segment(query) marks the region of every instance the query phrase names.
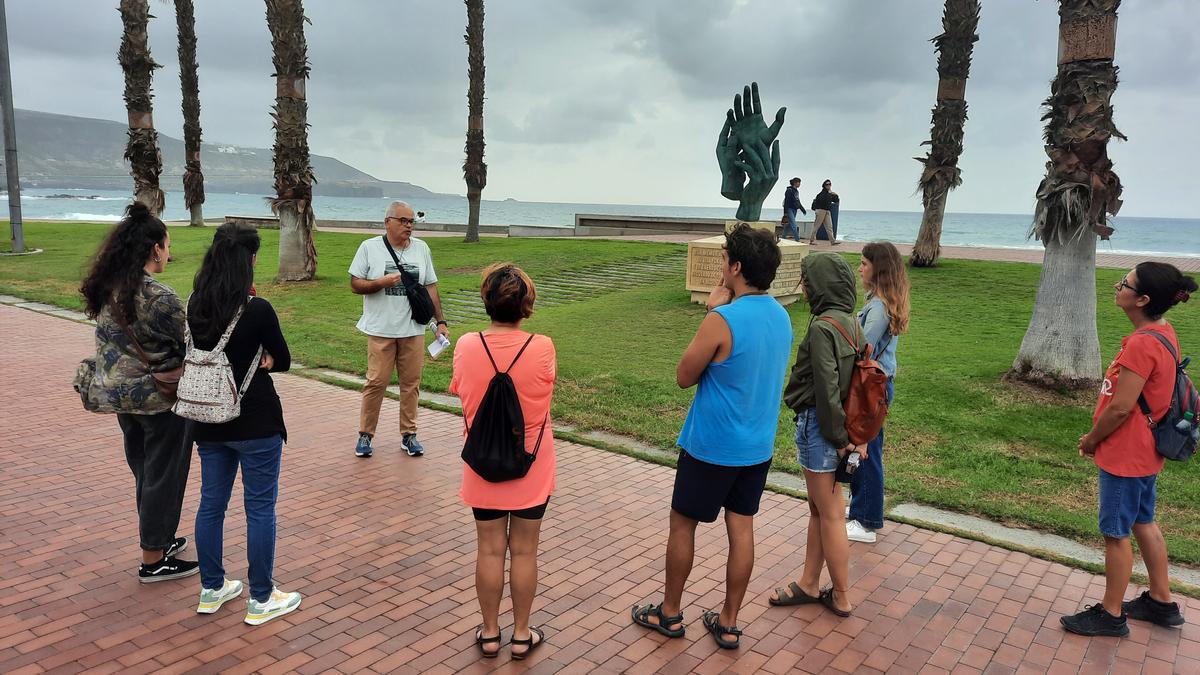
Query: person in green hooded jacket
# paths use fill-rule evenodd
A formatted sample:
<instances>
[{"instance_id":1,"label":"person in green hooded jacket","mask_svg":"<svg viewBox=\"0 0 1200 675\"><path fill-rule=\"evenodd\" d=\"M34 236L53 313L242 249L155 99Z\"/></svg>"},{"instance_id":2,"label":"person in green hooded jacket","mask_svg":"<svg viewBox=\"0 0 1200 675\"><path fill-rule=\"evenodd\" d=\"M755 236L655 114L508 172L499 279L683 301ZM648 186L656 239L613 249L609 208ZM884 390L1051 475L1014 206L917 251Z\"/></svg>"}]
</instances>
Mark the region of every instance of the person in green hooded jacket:
<instances>
[{"instance_id":1,"label":"person in green hooded jacket","mask_svg":"<svg viewBox=\"0 0 1200 675\"><path fill-rule=\"evenodd\" d=\"M839 616L848 616L852 608L849 598L849 543L846 534L842 493L835 481L835 471L848 453L856 452L865 457L866 446L850 443L845 427L846 416L842 403L848 393L856 356L865 347L865 339L854 315L857 299L856 276L844 259L834 253L811 253L801 260L801 286L814 317L797 350L797 358L784 391L784 403L796 413L796 440L798 460L804 470L810 514L804 570L800 579L777 591L769 600L772 605L822 604ZM832 588L821 589L819 583L823 565L828 567Z\"/></svg>"}]
</instances>

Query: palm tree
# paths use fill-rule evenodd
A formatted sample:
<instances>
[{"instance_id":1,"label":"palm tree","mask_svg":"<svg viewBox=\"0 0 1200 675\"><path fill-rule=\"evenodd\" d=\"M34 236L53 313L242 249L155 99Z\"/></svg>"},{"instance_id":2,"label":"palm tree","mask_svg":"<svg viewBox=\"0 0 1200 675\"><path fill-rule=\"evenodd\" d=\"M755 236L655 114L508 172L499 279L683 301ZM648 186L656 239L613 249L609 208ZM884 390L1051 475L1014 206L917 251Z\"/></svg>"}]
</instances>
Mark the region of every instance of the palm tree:
<instances>
[{"instance_id":1,"label":"palm tree","mask_svg":"<svg viewBox=\"0 0 1200 675\"><path fill-rule=\"evenodd\" d=\"M165 205L165 196L159 185L159 176L162 170L162 160L153 123L153 111L151 87L153 71L161 66L152 60L148 42L148 22L151 17L147 0L120 0L119 9L123 25L123 34L118 53L118 60L124 72L124 99L126 103L129 128L127 145L124 157L130 164L130 170L135 186L135 200L144 203L156 215L160 215Z\"/></svg>"},{"instance_id":2,"label":"palm tree","mask_svg":"<svg viewBox=\"0 0 1200 675\"><path fill-rule=\"evenodd\" d=\"M1043 242L1045 253L1033 314L1011 372L1012 377L1045 385L1075 387L1095 385L1101 372L1096 316L1095 261L1097 237L1107 240L1113 232L1106 215L1119 212L1122 186L1106 153L1110 137L1125 138L1113 124L1111 98L1118 85L1118 69L1113 63L1119 0L1060 0L1059 63L1045 111L1046 175L1036 192L1037 202L1030 235Z\"/></svg>"},{"instance_id":3,"label":"palm tree","mask_svg":"<svg viewBox=\"0 0 1200 675\"><path fill-rule=\"evenodd\" d=\"M203 175L201 169L201 144L200 109L196 53L195 19L192 0L175 0L178 40L178 53L179 59L185 153L185 166L183 180L185 206L190 210L190 225L203 226L202 206L205 200Z\"/></svg>"},{"instance_id":4,"label":"palm tree","mask_svg":"<svg viewBox=\"0 0 1200 675\"><path fill-rule=\"evenodd\" d=\"M301 0L266 0L266 14L272 42L277 94L272 116L277 137L273 147L276 196L269 201L280 222L279 279L283 281L311 280L316 276L317 254L314 242L315 216L312 207L313 170L310 164L307 134L307 105L305 97L305 86L309 68L304 30L305 19Z\"/></svg>"},{"instance_id":5,"label":"palm tree","mask_svg":"<svg viewBox=\"0 0 1200 675\"><path fill-rule=\"evenodd\" d=\"M923 143L931 147L926 157L916 159L925 166L919 181L924 211L919 234L909 263L920 268L935 266L940 254L940 237L948 192L961 184L961 172L957 165L963 147L964 127L967 116L965 89L969 74L973 45L979 39L976 32L980 9L980 0L946 0L943 15L943 33L932 39L938 53L938 67L939 83L936 104L932 111L931 140Z\"/></svg>"},{"instance_id":6,"label":"palm tree","mask_svg":"<svg viewBox=\"0 0 1200 675\"><path fill-rule=\"evenodd\" d=\"M463 165L469 208L466 242L479 242L479 217L481 194L486 184L487 166L483 161L484 149L483 111L485 76L484 51L484 0L465 0L468 18L465 39L468 49L468 72L469 78L468 99L469 111L465 150L466 159Z\"/></svg>"}]
</instances>

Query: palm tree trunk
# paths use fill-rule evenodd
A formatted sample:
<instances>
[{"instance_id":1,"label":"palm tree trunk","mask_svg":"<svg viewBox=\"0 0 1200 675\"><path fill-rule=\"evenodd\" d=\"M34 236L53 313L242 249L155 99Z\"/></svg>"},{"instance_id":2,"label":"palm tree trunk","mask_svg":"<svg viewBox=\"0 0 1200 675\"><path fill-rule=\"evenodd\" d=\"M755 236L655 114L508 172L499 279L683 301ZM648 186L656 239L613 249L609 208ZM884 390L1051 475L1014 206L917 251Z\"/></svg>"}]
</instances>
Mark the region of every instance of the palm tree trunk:
<instances>
[{"instance_id":1,"label":"palm tree trunk","mask_svg":"<svg viewBox=\"0 0 1200 675\"><path fill-rule=\"evenodd\" d=\"M468 96L469 112L465 151L466 159L463 165L469 208L469 214L465 242L479 242L479 216L481 196L487 180L487 166L483 161L485 145L484 141L483 110L485 78L484 49L484 0L465 0L468 20L464 38L468 47L468 69L469 81Z\"/></svg>"},{"instance_id":2,"label":"palm tree trunk","mask_svg":"<svg viewBox=\"0 0 1200 675\"><path fill-rule=\"evenodd\" d=\"M274 155L276 197L269 201L280 222L279 269L278 278L282 281L312 280L316 276L317 254L314 241L315 217L312 207L312 185L314 181L307 139L307 108L305 86L309 71L304 30L305 19L301 0L266 0L267 19L272 38L273 58L277 88L276 101L272 115L276 132Z\"/></svg>"},{"instance_id":3,"label":"palm tree trunk","mask_svg":"<svg viewBox=\"0 0 1200 675\"><path fill-rule=\"evenodd\" d=\"M1065 242L1054 239L1047 243L1033 315L1012 370L1012 377L1049 388L1086 388L1094 385L1100 372L1100 351L1096 328L1095 237L1089 234Z\"/></svg>"},{"instance_id":4,"label":"palm tree trunk","mask_svg":"<svg viewBox=\"0 0 1200 675\"><path fill-rule=\"evenodd\" d=\"M153 123L152 86L153 70L160 67L151 57L148 41L149 6L147 0L121 0L119 6L123 27L123 34L118 53L118 60L123 70L125 83L124 92L129 126L127 146L124 157L130 164L130 170L134 183L135 200L143 203L156 215L161 215L165 205L165 195L158 185L162 167L162 160Z\"/></svg>"},{"instance_id":5,"label":"palm tree trunk","mask_svg":"<svg viewBox=\"0 0 1200 675\"><path fill-rule=\"evenodd\" d=\"M957 164L963 148L964 127L967 116L965 93L974 43L979 39L976 33L980 9L980 0L946 0L943 15L943 33L932 39L938 52L939 83L936 104L932 111L931 140L925 143L931 147L925 158L915 158L925 166L919 181L924 209L920 231L909 264L918 267L934 267L940 255L940 237L948 192L962 183L961 172Z\"/></svg>"},{"instance_id":6,"label":"palm tree trunk","mask_svg":"<svg viewBox=\"0 0 1200 675\"><path fill-rule=\"evenodd\" d=\"M1113 63L1119 0L1060 0L1059 67L1045 106L1047 174L1039 186L1031 234L1045 244L1046 252L1032 319L1009 376L1039 384L1080 387L1096 385L1101 373L1096 321L1095 258L1097 236L1106 240L1113 231L1107 222L1107 214L1116 214L1120 207L1121 186L1106 152L1110 137L1126 138L1113 125L1111 98L1117 87L1117 68Z\"/></svg>"},{"instance_id":7,"label":"palm tree trunk","mask_svg":"<svg viewBox=\"0 0 1200 675\"><path fill-rule=\"evenodd\" d=\"M201 168L201 142L200 109L193 0L175 0L178 38L178 45L185 154L185 166L183 178L184 202L190 213L190 226L203 226L202 206L205 200L203 175Z\"/></svg>"}]
</instances>

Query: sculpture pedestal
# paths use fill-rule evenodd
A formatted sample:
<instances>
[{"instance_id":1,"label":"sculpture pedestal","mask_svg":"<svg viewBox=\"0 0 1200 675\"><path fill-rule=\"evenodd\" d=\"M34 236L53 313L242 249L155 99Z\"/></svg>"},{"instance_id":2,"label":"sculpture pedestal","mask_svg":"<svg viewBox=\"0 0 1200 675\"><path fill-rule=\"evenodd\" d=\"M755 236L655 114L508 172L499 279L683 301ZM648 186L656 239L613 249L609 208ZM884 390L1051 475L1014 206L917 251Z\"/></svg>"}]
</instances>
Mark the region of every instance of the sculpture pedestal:
<instances>
[{"instance_id":1,"label":"sculpture pedestal","mask_svg":"<svg viewBox=\"0 0 1200 675\"><path fill-rule=\"evenodd\" d=\"M701 304L705 303L710 293L721 282L721 251L726 238L722 235L694 240L688 243L687 266L685 288L691 292L691 301ZM782 261L769 293L785 306L803 298L800 287L801 259L811 250L808 245L782 239L779 244L782 255ZM773 229L776 223L764 223Z\"/></svg>"}]
</instances>

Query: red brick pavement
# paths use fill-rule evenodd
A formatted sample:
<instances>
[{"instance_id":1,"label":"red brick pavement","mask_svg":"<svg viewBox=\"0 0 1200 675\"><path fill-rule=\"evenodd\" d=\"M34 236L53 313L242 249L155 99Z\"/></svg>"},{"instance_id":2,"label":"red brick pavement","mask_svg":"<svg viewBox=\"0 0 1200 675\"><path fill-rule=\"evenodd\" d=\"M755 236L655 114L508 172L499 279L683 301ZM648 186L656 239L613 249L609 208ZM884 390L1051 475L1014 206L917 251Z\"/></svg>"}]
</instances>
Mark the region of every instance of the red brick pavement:
<instances>
[{"instance_id":1,"label":"red brick pavement","mask_svg":"<svg viewBox=\"0 0 1200 675\"><path fill-rule=\"evenodd\" d=\"M740 621L746 633L738 652L718 651L698 621L701 611L718 606L722 595L723 527L700 528L695 568L685 597L688 637L671 641L629 624L629 607L637 601L660 598L671 470L573 443L559 442L559 486L545 521L534 622L546 627L549 643L526 662L480 661L471 638L478 621L473 588L474 533L470 514L457 500L460 418L424 409L419 413L427 457L408 459L385 434L373 459L356 459L350 451L358 415L357 393L294 376L276 378L291 429L281 480L276 577L280 587L305 593L299 611L255 629L241 623L243 602L233 601L213 617L195 614L198 579L139 585L132 484L114 418L83 412L69 382L75 363L93 348L89 326L0 305L0 363L4 365L0 487L0 672L351 672L552 671L625 670L632 672L958 672L1200 672L1200 601L1187 600L1191 624L1173 631L1132 622L1128 639L1082 639L1059 630L1057 616L1101 596L1102 578L1018 553L900 524L889 524L875 546L852 546L855 616L841 620L817 607L769 608L764 598L774 586L799 574L807 517L803 501L768 493L756 523L759 559ZM226 561L230 575L244 579L244 517L236 491L228 518ZM199 466L195 458L180 532L189 536L198 494ZM385 400L384 419L396 420L396 402Z\"/></svg>"}]
</instances>

